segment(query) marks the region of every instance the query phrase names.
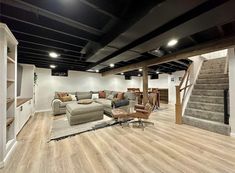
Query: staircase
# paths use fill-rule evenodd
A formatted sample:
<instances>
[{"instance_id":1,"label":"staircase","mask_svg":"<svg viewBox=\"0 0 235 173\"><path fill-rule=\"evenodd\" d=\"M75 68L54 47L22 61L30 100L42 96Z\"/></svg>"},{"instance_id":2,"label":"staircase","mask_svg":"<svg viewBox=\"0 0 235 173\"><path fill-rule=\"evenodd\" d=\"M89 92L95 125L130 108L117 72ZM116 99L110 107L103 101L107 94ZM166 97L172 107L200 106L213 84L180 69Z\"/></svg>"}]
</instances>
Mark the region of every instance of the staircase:
<instances>
[{"instance_id":1,"label":"staircase","mask_svg":"<svg viewBox=\"0 0 235 173\"><path fill-rule=\"evenodd\" d=\"M186 108L183 118L183 123L210 131L218 133L225 135L230 135L231 130L229 125L224 124L224 101L223 94L225 89L229 88L229 83L228 74L224 74L225 65L226 61L226 58L220 58L218 59L208 60L203 63L201 70L193 90Z\"/></svg>"}]
</instances>

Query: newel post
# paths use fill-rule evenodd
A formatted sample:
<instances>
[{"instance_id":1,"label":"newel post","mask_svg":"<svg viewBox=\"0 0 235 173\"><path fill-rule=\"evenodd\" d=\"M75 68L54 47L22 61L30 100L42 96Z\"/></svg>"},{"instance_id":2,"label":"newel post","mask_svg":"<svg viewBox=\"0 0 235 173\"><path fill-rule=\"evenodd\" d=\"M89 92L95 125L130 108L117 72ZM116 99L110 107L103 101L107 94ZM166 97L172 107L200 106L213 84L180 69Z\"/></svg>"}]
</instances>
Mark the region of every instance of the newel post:
<instances>
[{"instance_id":1,"label":"newel post","mask_svg":"<svg viewBox=\"0 0 235 173\"><path fill-rule=\"evenodd\" d=\"M176 97L175 112L175 118L176 124L182 124L182 108L180 92L180 86L176 86Z\"/></svg>"}]
</instances>

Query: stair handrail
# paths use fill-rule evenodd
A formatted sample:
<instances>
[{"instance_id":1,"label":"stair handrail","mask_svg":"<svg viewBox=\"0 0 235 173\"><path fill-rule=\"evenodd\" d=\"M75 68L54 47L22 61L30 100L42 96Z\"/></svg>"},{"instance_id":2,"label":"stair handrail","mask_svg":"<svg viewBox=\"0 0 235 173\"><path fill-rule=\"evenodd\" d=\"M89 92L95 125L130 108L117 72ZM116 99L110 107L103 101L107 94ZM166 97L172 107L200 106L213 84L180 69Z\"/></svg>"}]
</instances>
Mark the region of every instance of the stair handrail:
<instances>
[{"instance_id":1,"label":"stair handrail","mask_svg":"<svg viewBox=\"0 0 235 173\"><path fill-rule=\"evenodd\" d=\"M230 125L229 124L229 120L230 116L229 111L229 89L224 89L224 124Z\"/></svg>"},{"instance_id":2,"label":"stair handrail","mask_svg":"<svg viewBox=\"0 0 235 173\"><path fill-rule=\"evenodd\" d=\"M186 92L192 85L193 84L188 84L189 82L190 77L192 69L192 64L190 64L190 65L186 71L179 85L177 86L176 87L176 96L175 113L175 120L176 124L182 124L182 106L184 102L185 98ZM181 99L181 93L183 90L183 96ZM182 87L184 83L185 83L184 87Z\"/></svg>"}]
</instances>

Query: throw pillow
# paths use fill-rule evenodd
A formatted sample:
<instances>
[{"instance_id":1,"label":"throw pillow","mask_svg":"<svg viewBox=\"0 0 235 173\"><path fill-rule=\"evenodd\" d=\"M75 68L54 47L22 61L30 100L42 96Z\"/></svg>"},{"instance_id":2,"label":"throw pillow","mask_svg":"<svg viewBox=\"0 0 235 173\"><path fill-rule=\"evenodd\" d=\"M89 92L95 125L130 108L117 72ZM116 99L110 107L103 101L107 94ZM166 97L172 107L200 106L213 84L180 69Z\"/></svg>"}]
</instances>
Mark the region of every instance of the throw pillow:
<instances>
[{"instance_id":1,"label":"throw pillow","mask_svg":"<svg viewBox=\"0 0 235 173\"><path fill-rule=\"evenodd\" d=\"M76 101L77 100L76 95L70 94L69 95L72 99L72 101Z\"/></svg>"},{"instance_id":2,"label":"throw pillow","mask_svg":"<svg viewBox=\"0 0 235 173\"><path fill-rule=\"evenodd\" d=\"M68 93L64 92L59 92L58 95L59 98L66 97L64 96L68 96Z\"/></svg>"},{"instance_id":3,"label":"throw pillow","mask_svg":"<svg viewBox=\"0 0 235 173\"><path fill-rule=\"evenodd\" d=\"M118 92L116 97L119 101L120 100L124 99L124 93L120 92Z\"/></svg>"},{"instance_id":4,"label":"throw pillow","mask_svg":"<svg viewBox=\"0 0 235 173\"><path fill-rule=\"evenodd\" d=\"M70 96L63 96L65 97L61 97L60 100L63 102L72 101L72 97Z\"/></svg>"},{"instance_id":5,"label":"throw pillow","mask_svg":"<svg viewBox=\"0 0 235 173\"><path fill-rule=\"evenodd\" d=\"M106 98L106 95L104 91L99 91L99 98Z\"/></svg>"},{"instance_id":6,"label":"throw pillow","mask_svg":"<svg viewBox=\"0 0 235 173\"><path fill-rule=\"evenodd\" d=\"M78 104L90 104L94 101L91 99L82 99L78 101Z\"/></svg>"},{"instance_id":7,"label":"throw pillow","mask_svg":"<svg viewBox=\"0 0 235 173\"><path fill-rule=\"evenodd\" d=\"M111 93L107 98L108 100L112 100L114 97Z\"/></svg>"}]
</instances>

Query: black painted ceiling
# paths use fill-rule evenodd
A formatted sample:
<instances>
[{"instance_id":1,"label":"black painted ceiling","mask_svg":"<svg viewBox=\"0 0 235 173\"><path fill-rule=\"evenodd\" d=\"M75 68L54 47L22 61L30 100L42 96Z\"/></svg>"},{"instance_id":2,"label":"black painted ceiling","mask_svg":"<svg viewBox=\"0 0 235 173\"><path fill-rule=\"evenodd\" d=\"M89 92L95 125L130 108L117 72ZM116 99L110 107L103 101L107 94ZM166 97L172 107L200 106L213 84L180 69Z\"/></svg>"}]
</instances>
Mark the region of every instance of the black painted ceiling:
<instances>
[{"instance_id":1,"label":"black painted ceiling","mask_svg":"<svg viewBox=\"0 0 235 173\"><path fill-rule=\"evenodd\" d=\"M63 69L83 71L90 70L100 70L100 72L110 70L109 64L114 63L116 68L153 58L157 58L202 43L220 38L229 36L235 34L235 13L233 13L235 6L234 0L195 0L191 1L185 0L150 0L146 1L136 0L43 0L0 0L0 18L1 22L6 23L13 33L19 42L18 53L18 62L23 63L34 64L38 67L49 68L50 64L55 64L58 69ZM151 67L150 74L157 70L163 73L171 73L178 70L185 70L190 63L187 59ZM179 39L179 44L173 48L166 47L166 42L173 38ZM56 59L49 57L48 53L52 51L57 52L61 56ZM127 75L138 75L138 71L127 72ZM153 51L159 49L158 53Z\"/></svg>"}]
</instances>

